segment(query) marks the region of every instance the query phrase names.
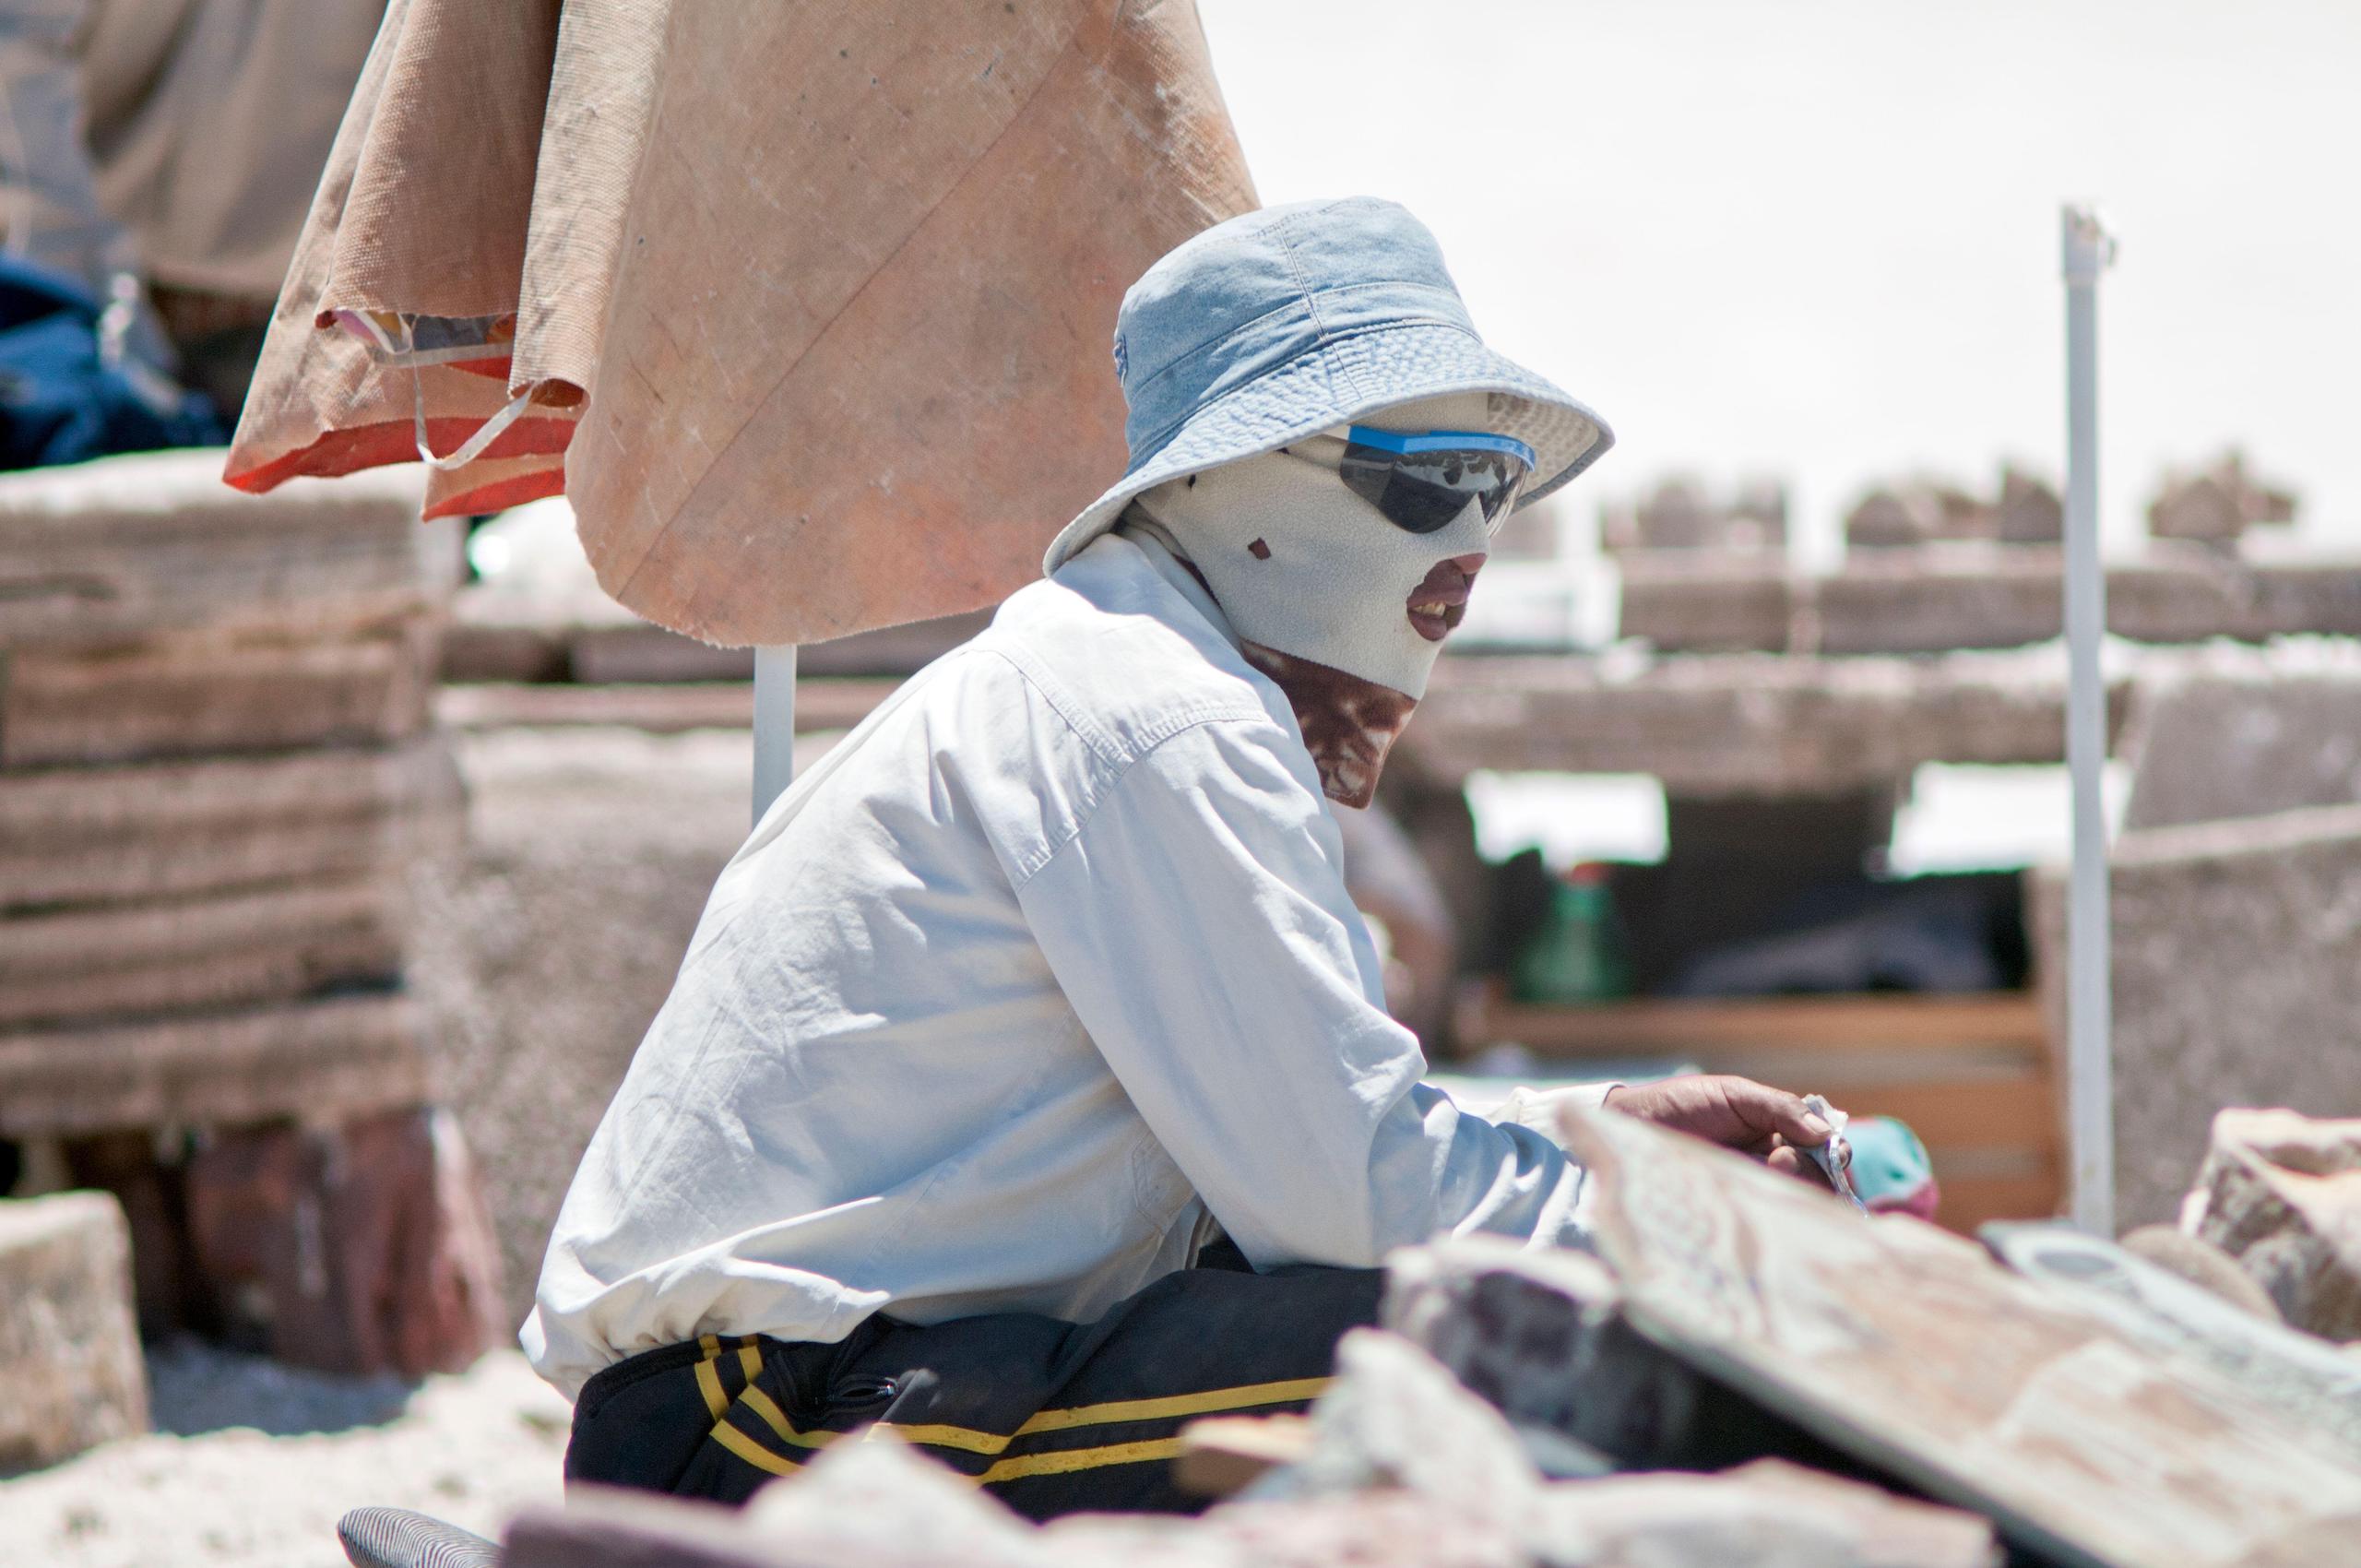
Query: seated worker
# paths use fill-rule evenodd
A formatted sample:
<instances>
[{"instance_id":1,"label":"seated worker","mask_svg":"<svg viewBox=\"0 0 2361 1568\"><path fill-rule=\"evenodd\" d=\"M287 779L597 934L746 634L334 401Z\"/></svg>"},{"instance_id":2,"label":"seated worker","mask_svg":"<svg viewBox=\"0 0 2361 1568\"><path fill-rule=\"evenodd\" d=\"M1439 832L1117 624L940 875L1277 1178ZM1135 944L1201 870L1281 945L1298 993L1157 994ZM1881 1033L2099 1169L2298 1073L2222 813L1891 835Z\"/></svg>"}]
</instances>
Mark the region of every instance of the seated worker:
<instances>
[{"instance_id":1,"label":"seated worker","mask_svg":"<svg viewBox=\"0 0 2361 1568\"><path fill-rule=\"evenodd\" d=\"M1505 514L1587 468L1612 439L1591 410L1481 343L1427 230L1394 204L1357 199L1270 208L1209 229L1151 267L1121 304L1114 356L1128 404L1129 472L1055 539L1040 581L1009 598L988 630L912 678L773 805L719 878L672 990L589 1146L556 1224L523 1343L541 1374L576 1399L567 1477L734 1502L848 1431L880 1424L1037 1518L1080 1509L1187 1509L1168 1476L1179 1425L1210 1412L1299 1409L1323 1386L1342 1333L1374 1319L1387 1250L1452 1232L1584 1246L1584 1170L1553 1144L1550 1097L1524 1094L1487 1121L1427 1086L1417 1040L1383 1010L1379 956L1346 891L1332 803L1365 807ZM1570 1092L1794 1166L1829 1130L1795 1098L1736 1078Z\"/></svg>"}]
</instances>

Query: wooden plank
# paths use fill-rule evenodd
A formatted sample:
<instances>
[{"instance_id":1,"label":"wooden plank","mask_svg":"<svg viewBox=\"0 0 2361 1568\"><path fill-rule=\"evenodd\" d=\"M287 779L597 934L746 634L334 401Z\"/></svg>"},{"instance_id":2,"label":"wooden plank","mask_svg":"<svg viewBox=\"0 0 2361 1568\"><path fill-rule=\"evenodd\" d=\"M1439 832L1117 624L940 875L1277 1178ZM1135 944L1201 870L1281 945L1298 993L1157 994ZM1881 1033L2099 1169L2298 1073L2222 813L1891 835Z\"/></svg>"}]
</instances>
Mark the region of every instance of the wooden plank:
<instances>
[{"instance_id":1,"label":"wooden plank","mask_svg":"<svg viewBox=\"0 0 2361 1568\"><path fill-rule=\"evenodd\" d=\"M632 621L622 624L580 624L566 631L572 680L587 684L736 681L752 679L753 650L713 647L651 624ZM798 663L801 672L831 678L907 676L985 628L992 612L986 611L870 631L799 648Z\"/></svg>"},{"instance_id":2,"label":"wooden plank","mask_svg":"<svg viewBox=\"0 0 2361 1568\"><path fill-rule=\"evenodd\" d=\"M443 638L440 674L444 682L553 683L570 679L569 653L563 628L478 623L463 617L455 619Z\"/></svg>"},{"instance_id":3,"label":"wooden plank","mask_svg":"<svg viewBox=\"0 0 2361 1568\"><path fill-rule=\"evenodd\" d=\"M205 957L313 931L398 930L404 908L400 890L383 879L353 878L214 897L40 915L0 921L0 988L39 978L145 967L156 963Z\"/></svg>"},{"instance_id":4,"label":"wooden plank","mask_svg":"<svg viewBox=\"0 0 2361 1568\"><path fill-rule=\"evenodd\" d=\"M0 647L134 641L172 630L256 628L289 633L379 622L433 609L446 599L457 564L456 537L449 526L420 526L417 475L386 469L325 481L298 481L265 496L243 495L220 483L218 452L149 453L0 477Z\"/></svg>"},{"instance_id":5,"label":"wooden plank","mask_svg":"<svg viewBox=\"0 0 2361 1568\"><path fill-rule=\"evenodd\" d=\"M94 837L167 828L191 830L255 820L323 820L360 814L407 802L423 793L448 757L445 743L432 737L397 749L326 750L265 758L208 759L87 768L62 767L0 776L0 842L15 843L39 836Z\"/></svg>"},{"instance_id":6,"label":"wooden plank","mask_svg":"<svg viewBox=\"0 0 2361 1568\"><path fill-rule=\"evenodd\" d=\"M983 610L884 627L805 646L798 651L798 671L804 676L840 679L865 677L899 679L908 675L986 629L997 611Z\"/></svg>"},{"instance_id":7,"label":"wooden plank","mask_svg":"<svg viewBox=\"0 0 2361 1568\"><path fill-rule=\"evenodd\" d=\"M663 734L699 729L750 729L753 713L751 683L687 683L610 685L489 683L445 686L434 697L437 720L449 728L468 730L613 725ZM900 684L891 678L799 680L796 695L796 730L800 733L852 729Z\"/></svg>"},{"instance_id":8,"label":"wooden plank","mask_svg":"<svg viewBox=\"0 0 2361 1568\"><path fill-rule=\"evenodd\" d=\"M0 994L0 1028L115 1020L150 1015L297 999L329 989L359 983L389 983L400 977L403 956L401 944L385 932L314 932L279 944L179 961L77 975L60 975L12 981Z\"/></svg>"},{"instance_id":9,"label":"wooden plank","mask_svg":"<svg viewBox=\"0 0 2361 1568\"><path fill-rule=\"evenodd\" d=\"M423 1015L411 997L375 993L134 1025L0 1032L0 1136L71 1135L115 1129L255 1122L279 1116L326 1118L423 1102L428 1089Z\"/></svg>"},{"instance_id":10,"label":"wooden plank","mask_svg":"<svg viewBox=\"0 0 2361 1568\"><path fill-rule=\"evenodd\" d=\"M1303 1416L1284 1414L1266 1417L1216 1417L1191 1421L1180 1430L1180 1451L1173 1462L1173 1482L1179 1490L1194 1496L1215 1498L1229 1497L1276 1467L1301 1463L1312 1453L1315 1440L1311 1422Z\"/></svg>"},{"instance_id":11,"label":"wooden plank","mask_svg":"<svg viewBox=\"0 0 2361 1568\"><path fill-rule=\"evenodd\" d=\"M619 626L577 628L569 638L571 673L575 681L587 684L743 681L752 679L753 654L750 647L717 647L651 624L637 624Z\"/></svg>"},{"instance_id":12,"label":"wooden plank","mask_svg":"<svg viewBox=\"0 0 2361 1568\"><path fill-rule=\"evenodd\" d=\"M324 642L182 636L113 649L30 649L0 659L0 769L73 765L307 747L381 744L413 734L423 722L435 663L433 624L424 615Z\"/></svg>"},{"instance_id":13,"label":"wooden plank","mask_svg":"<svg viewBox=\"0 0 2361 1568\"><path fill-rule=\"evenodd\" d=\"M1949 1150L2001 1148L2047 1150L2057 1147L2060 1138L2054 1097L2047 1074L2026 1073L2004 1078L1957 1081L1932 1085L1864 1085L1843 1090L1843 1108L1851 1114L1889 1116L1905 1122L1937 1157Z\"/></svg>"},{"instance_id":14,"label":"wooden plank","mask_svg":"<svg viewBox=\"0 0 2361 1568\"><path fill-rule=\"evenodd\" d=\"M1510 1040L1551 1058L1794 1048L1837 1052L1934 1050L1967 1045L2040 1051L2047 1039L2037 997L2029 992L1954 995L1875 994L1726 999L1643 998L1588 1006L1534 1006L1507 1002L1496 980L1476 993L1461 1019L1463 1039L1481 1043Z\"/></svg>"},{"instance_id":15,"label":"wooden plank","mask_svg":"<svg viewBox=\"0 0 2361 1568\"><path fill-rule=\"evenodd\" d=\"M1592 1172L1596 1246L1620 1289L1625 1320L1692 1367L1772 1408L1881 1474L1993 1518L2013 1545L2047 1562L2113 1568L2214 1568L2336 1560L2361 1536L2361 1455L2333 1447L2296 1412L2197 1358L2131 1339L2065 1291L2009 1274L1975 1245L1902 1218L1865 1223L1835 1199L1731 1154L1621 1116L1569 1110L1563 1134Z\"/></svg>"},{"instance_id":16,"label":"wooden plank","mask_svg":"<svg viewBox=\"0 0 2361 1568\"><path fill-rule=\"evenodd\" d=\"M1619 636L1645 641L1661 651L1699 653L1786 650L1792 643L1795 609L1800 582L1774 564L1750 565L1721 552L1656 550L1622 552L1616 557L1620 575Z\"/></svg>"},{"instance_id":17,"label":"wooden plank","mask_svg":"<svg viewBox=\"0 0 2361 1568\"><path fill-rule=\"evenodd\" d=\"M2303 634L2352 636L2361 632L2361 570L2353 560L2324 559L2259 563L2227 560L2209 547L2152 545L2151 559L2109 569L2107 626L2117 636L2150 643L2195 642L2225 637L2254 642Z\"/></svg>"},{"instance_id":18,"label":"wooden plank","mask_svg":"<svg viewBox=\"0 0 2361 1568\"><path fill-rule=\"evenodd\" d=\"M1447 657L1437 666L1416 723L1406 728L1395 749L1432 779L1453 783L1475 768L1650 774L1675 795L1704 799L1786 794L1834 794L1889 787L1924 763L2004 764L2057 762L2062 754L2064 659L2044 649L2015 652L1821 659L1762 655L1694 656L1634 660L1625 657ZM2118 681L2110 698L2119 717L2129 681Z\"/></svg>"},{"instance_id":19,"label":"wooden plank","mask_svg":"<svg viewBox=\"0 0 2361 1568\"><path fill-rule=\"evenodd\" d=\"M2048 1076L2048 1067L2036 1049L2023 1047L1967 1047L1928 1046L1902 1051L1829 1051L1797 1047L1762 1051L1714 1049L1639 1058L1640 1063L1657 1068L1679 1065L1702 1072L1731 1074L1766 1083L1824 1091L1845 1105L1863 1095L1899 1087L1932 1088L1946 1085ZM1632 1059L1593 1059L1569 1076L1613 1077L1619 1069L1614 1063Z\"/></svg>"},{"instance_id":20,"label":"wooden plank","mask_svg":"<svg viewBox=\"0 0 2361 1568\"><path fill-rule=\"evenodd\" d=\"M254 821L180 837L160 833L100 848L86 844L53 850L0 847L0 909L116 902L266 886L272 884L383 871L399 864L425 842L448 842L457 822L456 811L444 822L388 814L349 816L279 826Z\"/></svg>"},{"instance_id":21,"label":"wooden plank","mask_svg":"<svg viewBox=\"0 0 2361 1568\"><path fill-rule=\"evenodd\" d=\"M2046 546L1969 544L1857 552L1837 575L1810 576L1738 564L1715 552L1660 550L1623 552L1621 636L1646 641L1661 651L1877 655L2023 646L2055 640L2061 631L2059 551ZM2108 631L2144 643L2190 643L2223 637L2259 642L2283 636L2361 634L2361 573L2351 561L2247 562L2207 549L2152 543L2144 559L2112 565L2108 572Z\"/></svg>"},{"instance_id":22,"label":"wooden plank","mask_svg":"<svg viewBox=\"0 0 2361 1568\"><path fill-rule=\"evenodd\" d=\"M611 685L495 683L447 685L435 695L436 721L450 729L466 730L611 725L661 734L705 729L751 729L753 714L752 686L743 682ZM798 683L797 729L805 729L803 688Z\"/></svg>"},{"instance_id":23,"label":"wooden plank","mask_svg":"<svg viewBox=\"0 0 2361 1568\"><path fill-rule=\"evenodd\" d=\"M0 1027L78 1021L167 1010L245 1004L299 997L332 985L395 980L402 964L405 909L402 893L390 878L366 878L205 898L0 919Z\"/></svg>"},{"instance_id":24,"label":"wooden plank","mask_svg":"<svg viewBox=\"0 0 2361 1568\"><path fill-rule=\"evenodd\" d=\"M2047 1220L2061 1212L2066 1195L2062 1172L2054 1162L2046 1173L2021 1176L1954 1178L1938 1169L1940 1200L1936 1219L1946 1229L1971 1235L1981 1226L1996 1221Z\"/></svg>"},{"instance_id":25,"label":"wooden plank","mask_svg":"<svg viewBox=\"0 0 2361 1568\"><path fill-rule=\"evenodd\" d=\"M393 750L303 753L279 756L0 774L0 909L150 898L368 872L453 840L459 820L462 790L445 738L429 734Z\"/></svg>"}]
</instances>

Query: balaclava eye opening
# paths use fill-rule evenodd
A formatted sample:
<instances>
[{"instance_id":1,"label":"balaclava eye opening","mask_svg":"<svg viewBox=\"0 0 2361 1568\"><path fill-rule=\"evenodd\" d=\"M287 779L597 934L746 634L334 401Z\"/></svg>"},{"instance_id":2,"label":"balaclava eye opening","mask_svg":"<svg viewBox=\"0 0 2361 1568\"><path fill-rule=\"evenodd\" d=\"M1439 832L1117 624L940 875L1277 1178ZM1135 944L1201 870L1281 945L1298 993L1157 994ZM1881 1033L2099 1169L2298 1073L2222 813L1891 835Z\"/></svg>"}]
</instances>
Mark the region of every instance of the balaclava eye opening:
<instances>
[{"instance_id":1,"label":"balaclava eye opening","mask_svg":"<svg viewBox=\"0 0 2361 1568\"><path fill-rule=\"evenodd\" d=\"M1387 754L1423 693L1444 635L1462 618L1469 585L1489 545L1489 529L1477 502L1437 531L1415 535L1393 524L1337 475L1346 443L1341 429L1158 486L1135 498L1136 513L1156 525L1202 579L1238 635L1245 656L1287 694L1328 798L1356 808L1370 804ZM1489 429L1489 395L1475 393L1423 400L1364 417L1362 422L1398 433Z\"/></svg>"}]
</instances>

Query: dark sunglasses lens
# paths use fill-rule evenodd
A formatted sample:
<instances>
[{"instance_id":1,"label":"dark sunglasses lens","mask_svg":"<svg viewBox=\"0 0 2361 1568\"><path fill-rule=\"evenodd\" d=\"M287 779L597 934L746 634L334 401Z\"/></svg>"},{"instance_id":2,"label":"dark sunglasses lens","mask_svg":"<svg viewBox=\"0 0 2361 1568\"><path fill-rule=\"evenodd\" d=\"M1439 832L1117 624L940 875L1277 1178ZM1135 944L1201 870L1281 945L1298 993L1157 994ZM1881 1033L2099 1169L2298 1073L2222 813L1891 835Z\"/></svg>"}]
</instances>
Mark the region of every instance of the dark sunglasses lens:
<instances>
[{"instance_id":1,"label":"dark sunglasses lens","mask_svg":"<svg viewBox=\"0 0 2361 1568\"><path fill-rule=\"evenodd\" d=\"M1525 476L1524 465L1508 454L1477 449L1397 454L1356 443L1349 445L1339 469L1347 486L1376 506L1388 519L1409 533L1421 535L1438 531L1462 514L1471 500L1479 501L1488 525L1497 523Z\"/></svg>"}]
</instances>

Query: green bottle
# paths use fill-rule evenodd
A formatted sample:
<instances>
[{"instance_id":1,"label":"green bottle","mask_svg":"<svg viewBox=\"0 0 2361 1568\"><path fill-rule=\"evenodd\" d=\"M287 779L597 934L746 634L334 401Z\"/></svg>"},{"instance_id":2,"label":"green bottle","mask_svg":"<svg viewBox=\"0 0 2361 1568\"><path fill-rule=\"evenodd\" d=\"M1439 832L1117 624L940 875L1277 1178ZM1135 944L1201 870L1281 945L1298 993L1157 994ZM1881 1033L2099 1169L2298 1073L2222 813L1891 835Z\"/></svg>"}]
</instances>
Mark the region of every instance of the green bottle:
<instances>
[{"instance_id":1,"label":"green bottle","mask_svg":"<svg viewBox=\"0 0 2361 1568\"><path fill-rule=\"evenodd\" d=\"M1630 994L1629 974L1605 865L1593 862L1576 865L1554 887L1546 917L1517 954L1512 965L1511 990L1516 1002L1536 1004L1577 1004L1604 1002Z\"/></svg>"}]
</instances>

